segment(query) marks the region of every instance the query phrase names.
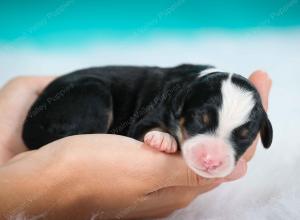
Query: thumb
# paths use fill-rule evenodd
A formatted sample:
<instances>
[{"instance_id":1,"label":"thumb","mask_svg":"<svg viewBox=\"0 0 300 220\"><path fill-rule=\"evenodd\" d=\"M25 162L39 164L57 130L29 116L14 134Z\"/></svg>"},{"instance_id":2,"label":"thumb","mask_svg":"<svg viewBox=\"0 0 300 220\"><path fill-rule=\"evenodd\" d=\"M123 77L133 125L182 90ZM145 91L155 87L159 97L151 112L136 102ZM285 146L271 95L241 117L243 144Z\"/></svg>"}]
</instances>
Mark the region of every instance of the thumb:
<instances>
[{"instance_id":1,"label":"thumb","mask_svg":"<svg viewBox=\"0 0 300 220\"><path fill-rule=\"evenodd\" d=\"M249 79L254 85L258 91L261 97L263 105L266 111L268 108L268 99L272 84L272 80L271 80L266 72L259 70L258 70L251 74L251 75L249 78Z\"/></svg>"}]
</instances>

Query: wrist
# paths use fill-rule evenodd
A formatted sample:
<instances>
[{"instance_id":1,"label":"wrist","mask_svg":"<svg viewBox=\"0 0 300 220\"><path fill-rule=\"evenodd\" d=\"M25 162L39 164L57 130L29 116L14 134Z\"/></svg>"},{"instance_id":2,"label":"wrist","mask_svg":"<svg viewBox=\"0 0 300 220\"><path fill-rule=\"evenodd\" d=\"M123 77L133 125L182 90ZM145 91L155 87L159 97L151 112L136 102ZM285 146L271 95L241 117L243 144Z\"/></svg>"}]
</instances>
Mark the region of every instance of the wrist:
<instances>
[{"instance_id":1,"label":"wrist","mask_svg":"<svg viewBox=\"0 0 300 220\"><path fill-rule=\"evenodd\" d=\"M84 195L77 188L76 180L69 169L68 162L67 164L58 152L41 149L14 161L9 162L0 168L0 176L2 181L0 183L0 198L5 198L6 204L1 204L0 209L1 217L16 217L20 215L27 217L46 215L48 220L50 217L57 218L63 218L66 213L71 214L67 210L71 209L77 205L78 201L82 200Z\"/></svg>"}]
</instances>

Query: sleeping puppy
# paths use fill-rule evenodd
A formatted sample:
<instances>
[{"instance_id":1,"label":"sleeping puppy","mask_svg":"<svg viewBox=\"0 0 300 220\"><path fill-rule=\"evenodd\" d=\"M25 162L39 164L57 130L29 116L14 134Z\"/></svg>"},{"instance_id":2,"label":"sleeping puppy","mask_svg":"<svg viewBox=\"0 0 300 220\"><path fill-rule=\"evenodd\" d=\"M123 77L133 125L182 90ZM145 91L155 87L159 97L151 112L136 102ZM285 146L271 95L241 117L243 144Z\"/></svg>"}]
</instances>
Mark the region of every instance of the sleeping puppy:
<instances>
[{"instance_id":1,"label":"sleeping puppy","mask_svg":"<svg viewBox=\"0 0 300 220\"><path fill-rule=\"evenodd\" d=\"M110 66L80 70L58 78L46 88L31 108L25 121L23 131L23 140L29 149L36 149L51 142L71 135L84 134L106 133L123 135L143 141L152 148L169 153L180 151L189 167L198 174L206 178L224 177L232 172L238 160L252 143L259 132L264 147L269 148L272 141L272 127L267 115L263 108L259 94L253 85L245 78L239 75L216 70L212 66L183 64L179 66L170 68L123 66Z\"/></svg>"}]
</instances>

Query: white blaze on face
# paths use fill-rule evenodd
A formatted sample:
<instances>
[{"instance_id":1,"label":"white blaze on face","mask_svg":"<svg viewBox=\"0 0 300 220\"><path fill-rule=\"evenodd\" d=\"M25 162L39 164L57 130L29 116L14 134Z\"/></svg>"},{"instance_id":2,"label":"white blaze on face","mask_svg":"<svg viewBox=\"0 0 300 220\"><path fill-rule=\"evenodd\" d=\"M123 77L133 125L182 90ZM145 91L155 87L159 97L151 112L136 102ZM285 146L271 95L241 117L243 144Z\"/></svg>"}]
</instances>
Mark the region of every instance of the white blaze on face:
<instances>
[{"instance_id":1,"label":"white blaze on face","mask_svg":"<svg viewBox=\"0 0 300 220\"><path fill-rule=\"evenodd\" d=\"M218 127L214 133L200 134L190 138L184 142L182 149L183 155L190 168L200 175L208 178L223 177L231 173L235 166L235 152L230 139L233 130L247 122L250 114L255 104L254 98L252 93L232 83L231 76L229 78L223 81L221 86L222 104L218 112ZM222 164L216 167L207 165L209 160L213 164Z\"/></svg>"},{"instance_id":2,"label":"white blaze on face","mask_svg":"<svg viewBox=\"0 0 300 220\"><path fill-rule=\"evenodd\" d=\"M229 139L232 131L236 128L247 122L250 114L255 104L254 100L253 95L250 91L245 90L231 82L231 75L227 80L223 81L221 89L222 99L222 105L219 111L219 118L218 127L216 131L216 136L225 139Z\"/></svg>"}]
</instances>

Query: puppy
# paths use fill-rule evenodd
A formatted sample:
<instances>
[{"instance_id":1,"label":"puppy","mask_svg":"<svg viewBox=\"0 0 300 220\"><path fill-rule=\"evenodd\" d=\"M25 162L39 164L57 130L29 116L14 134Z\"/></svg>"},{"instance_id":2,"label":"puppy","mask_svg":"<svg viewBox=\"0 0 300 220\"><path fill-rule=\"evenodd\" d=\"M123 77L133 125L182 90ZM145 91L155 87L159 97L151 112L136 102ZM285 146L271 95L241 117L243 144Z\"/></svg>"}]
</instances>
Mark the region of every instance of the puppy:
<instances>
[{"instance_id":1,"label":"puppy","mask_svg":"<svg viewBox=\"0 0 300 220\"><path fill-rule=\"evenodd\" d=\"M80 70L60 77L53 81L43 92L31 108L25 121L23 131L23 141L29 149L36 149L51 142L71 135L84 134L106 133L123 135L143 141L149 146L168 153L174 153L180 150L188 166L196 173L206 178L224 177L232 172L237 161L252 143L259 132L264 147L269 148L272 141L272 127L267 115L263 108L259 94L253 85L245 78L239 75L216 70L212 66L183 64L179 66L170 68L123 66L110 66Z\"/></svg>"}]
</instances>

